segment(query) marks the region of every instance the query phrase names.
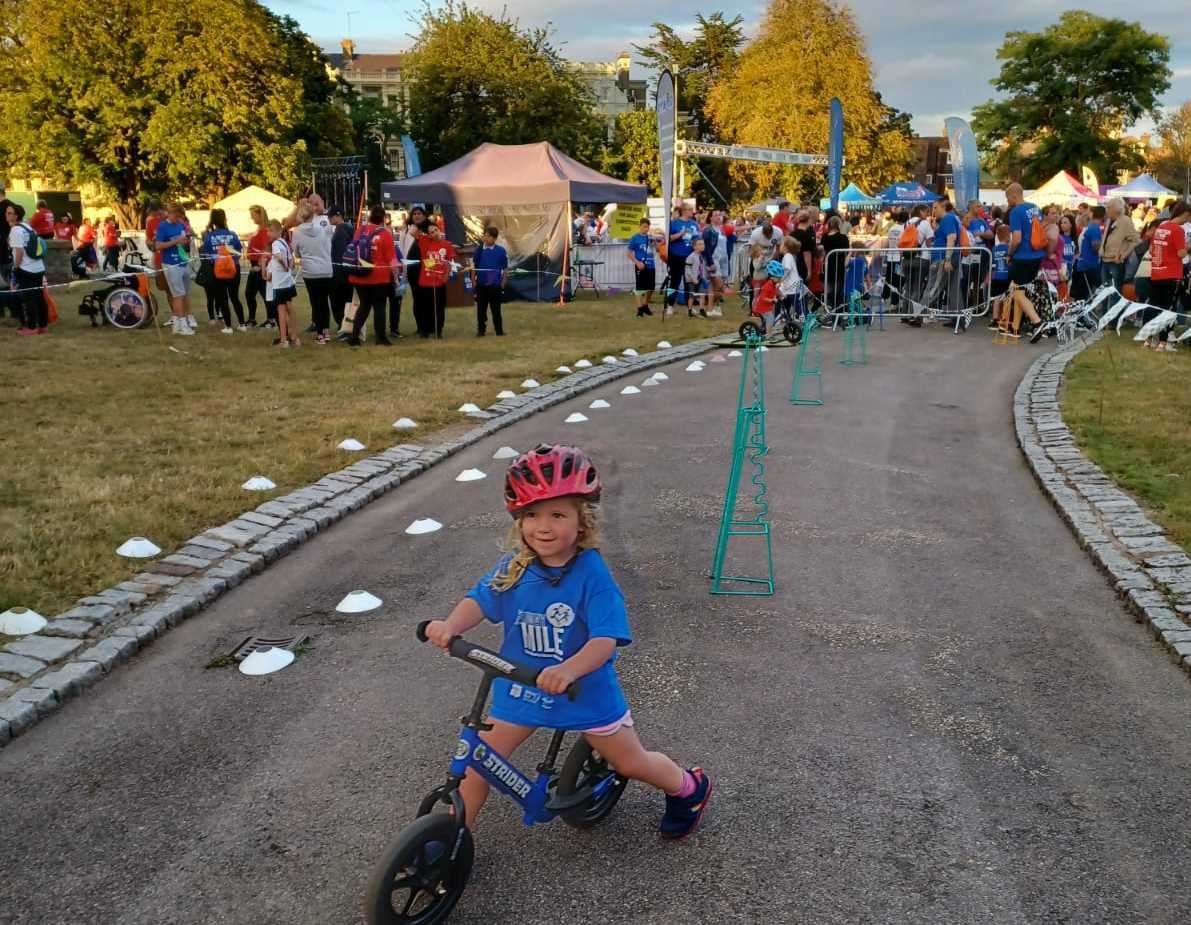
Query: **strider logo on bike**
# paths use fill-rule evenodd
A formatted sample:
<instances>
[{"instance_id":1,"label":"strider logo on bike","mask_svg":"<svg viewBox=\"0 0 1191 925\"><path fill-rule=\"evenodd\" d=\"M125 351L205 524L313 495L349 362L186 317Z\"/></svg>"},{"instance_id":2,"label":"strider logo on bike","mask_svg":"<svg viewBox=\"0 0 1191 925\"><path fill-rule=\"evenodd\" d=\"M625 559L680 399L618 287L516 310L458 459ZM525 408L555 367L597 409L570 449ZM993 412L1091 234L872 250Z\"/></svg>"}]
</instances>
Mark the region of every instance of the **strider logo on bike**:
<instances>
[{"instance_id":1,"label":"strider logo on bike","mask_svg":"<svg viewBox=\"0 0 1191 925\"><path fill-rule=\"evenodd\" d=\"M566 628L574 622L575 614L572 608L564 603L550 604L545 613L535 613L527 611L519 611L516 620L521 632L523 649L527 655L551 659L561 662L563 658L563 641Z\"/></svg>"},{"instance_id":2,"label":"strider logo on bike","mask_svg":"<svg viewBox=\"0 0 1191 925\"><path fill-rule=\"evenodd\" d=\"M491 666L506 673L511 673L516 666L509 662L493 654L482 649L477 648L469 651L467 657L470 660L477 661Z\"/></svg>"},{"instance_id":3,"label":"strider logo on bike","mask_svg":"<svg viewBox=\"0 0 1191 925\"><path fill-rule=\"evenodd\" d=\"M531 788L530 782L523 777L494 753L489 752L484 745L480 744L475 747L473 754L474 760L483 762L483 767L512 790L519 797L523 798L528 795Z\"/></svg>"}]
</instances>

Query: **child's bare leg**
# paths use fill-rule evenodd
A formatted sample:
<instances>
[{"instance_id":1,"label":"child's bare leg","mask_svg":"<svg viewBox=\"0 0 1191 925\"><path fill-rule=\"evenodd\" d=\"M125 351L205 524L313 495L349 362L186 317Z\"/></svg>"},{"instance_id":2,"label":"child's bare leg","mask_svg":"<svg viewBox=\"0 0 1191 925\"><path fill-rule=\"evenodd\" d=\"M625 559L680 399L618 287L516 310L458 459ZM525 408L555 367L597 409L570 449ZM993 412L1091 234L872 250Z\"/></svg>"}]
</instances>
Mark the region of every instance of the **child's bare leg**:
<instances>
[{"instance_id":1,"label":"child's bare leg","mask_svg":"<svg viewBox=\"0 0 1191 925\"><path fill-rule=\"evenodd\" d=\"M492 719L493 728L480 734L481 739L502 756L510 759L514 751L535 732L532 728L520 726ZM474 822L488 795L490 787L486 780L470 768L459 788L466 807L466 824L470 827L474 827Z\"/></svg>"},{"instance_id":2,"label":"child's bare leg","mask_svg":"<svg viewBox=\"0 0 1191 925\"><path fill-rule=\"evenodd\" d=\"M670 795L677 794L682 788L684 780L684 771L664 753L645 751L635 731L629 727L622 727L618 732L607 736L590 735L584 736L592 748L598 751L621 776L649 784Z\"/></svg>"},{"instance_id":3,"label":"child's bare leg","mask_svg":"<svg viewBox=\"0 0 1191 925\"><path fill-rule=\"evenodd\" d=\"M288 303L281 303L277 305L277 315L280 341L285 344L288 340Z\"/></svg>"}]
</instances>

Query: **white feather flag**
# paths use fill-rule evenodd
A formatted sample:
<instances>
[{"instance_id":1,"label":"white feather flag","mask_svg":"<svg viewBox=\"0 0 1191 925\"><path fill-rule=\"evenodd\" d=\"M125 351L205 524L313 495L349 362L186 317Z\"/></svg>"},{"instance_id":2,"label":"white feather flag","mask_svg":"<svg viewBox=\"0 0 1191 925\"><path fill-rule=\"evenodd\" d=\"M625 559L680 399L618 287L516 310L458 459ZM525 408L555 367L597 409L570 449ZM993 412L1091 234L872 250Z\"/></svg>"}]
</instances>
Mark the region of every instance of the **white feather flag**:
<instances>
[{"instance_id":1,"label":"white feather flag","mask_svg":"<svg viewBox=\"0 0 1191 925\"><path fill-rule=\"evenodd\" d=\"M1131 304L1131 301L1122 296L1105 314L1098 322L1098 330L1103 330L1114 320L1120 312Z\"/></svg>"},{"instance_id":2,"label":"white feather flag","mask_svg":"<svg viewBox=\"0 0 1191 925\"><path fill-rule=\"evenodd\" d=\"M1176 313L1168 310L1164 310L1154 318L1144 324L1134 337L1134 341L1143 341L1156 336L1162 331L1169 327L1173 327L1177 319Z\"/></svg>"},{"instance_id":3,"label":"white feather flag","mask_svg":"<svg viewBox=\"0 0 1191 925\"><path fill-rule=\"evenodd\" d=\"M1130 303L1120 314L1117 319L1116 332L1119 334L1124 321L1151 306L1145 303Z\"/></svg>"}]
</instances>

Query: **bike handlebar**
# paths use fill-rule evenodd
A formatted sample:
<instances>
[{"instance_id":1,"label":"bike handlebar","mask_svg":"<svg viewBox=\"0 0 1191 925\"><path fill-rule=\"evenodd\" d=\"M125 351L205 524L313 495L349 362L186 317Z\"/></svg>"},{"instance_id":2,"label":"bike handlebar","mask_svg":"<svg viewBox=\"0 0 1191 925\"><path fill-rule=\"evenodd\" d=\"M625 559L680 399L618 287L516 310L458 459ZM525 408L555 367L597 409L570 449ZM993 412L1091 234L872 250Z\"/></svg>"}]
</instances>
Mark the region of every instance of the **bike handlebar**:
<instances>
[{"instance_id":1,"label":"bike handlebar","mask_svg":"<svg viewBox=\"0 0 1191 925\"><path fill-rule=\"evenodd\" d=\"M540 670L511 662L498 653L481 646L468 642L462 635L456 635L450 640L448 651L451 656L466 662L489 674L498 675L528 686L536 687ZM416 635L419 641L424 643L429 641L425 631L430 621L421 621L416 628ZM575 681L568 686L565 692L570 700L575 700L579 692L579 682Z\"/></svg>"}]
</instances>

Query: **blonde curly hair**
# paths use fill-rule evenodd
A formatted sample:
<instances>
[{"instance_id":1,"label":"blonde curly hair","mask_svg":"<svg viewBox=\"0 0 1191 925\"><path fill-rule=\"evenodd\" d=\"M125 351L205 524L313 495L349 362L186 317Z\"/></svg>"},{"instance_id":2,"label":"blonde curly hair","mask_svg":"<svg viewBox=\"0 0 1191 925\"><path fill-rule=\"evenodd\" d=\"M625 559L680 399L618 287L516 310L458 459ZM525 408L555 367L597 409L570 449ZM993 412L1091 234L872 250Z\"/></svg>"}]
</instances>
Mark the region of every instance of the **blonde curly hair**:
<instances>
[{"instance_id":1,"label":"blonde curly hair","mask_svg":"<svg viewBox=\"0 0 1191 925\"><path fill-rule=\"evenodd\" d=\"M534 552L525 541L522 532L523 513L518 513L504 538L502 549L512 554L501 569L492 577L491 586L496 592L504 592L514 587L537 557ZM600 541L597 508L593 503L572 496L578 513L579 525L577 544L579 550L598 548Z\"/></svg>"}]
</instances>

